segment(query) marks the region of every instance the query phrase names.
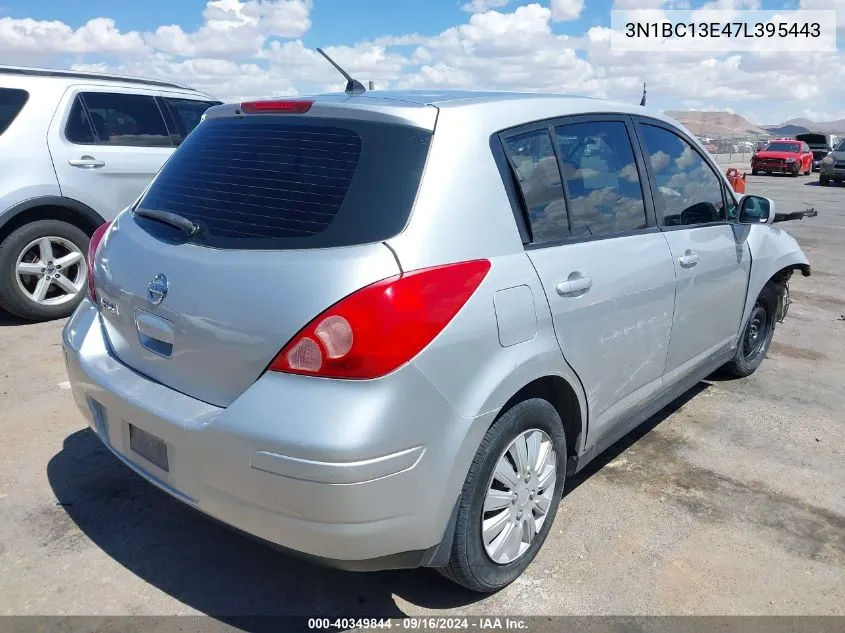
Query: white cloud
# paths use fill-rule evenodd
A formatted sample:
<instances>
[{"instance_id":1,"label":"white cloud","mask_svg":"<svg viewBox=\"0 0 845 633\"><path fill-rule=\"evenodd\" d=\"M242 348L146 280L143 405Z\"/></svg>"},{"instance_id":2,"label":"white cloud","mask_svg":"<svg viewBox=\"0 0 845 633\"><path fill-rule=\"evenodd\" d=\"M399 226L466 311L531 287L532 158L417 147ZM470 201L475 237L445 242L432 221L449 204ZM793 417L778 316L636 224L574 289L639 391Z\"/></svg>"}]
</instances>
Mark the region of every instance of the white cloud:
<instances>
[{"instance_id":1,"label":"white cloud","mask_svg":"<svg viewBox=\"0 0 845 633\"><path fill-rule=\"evenodd\" d=\"M462 10L473 13L482 13L492 9L501 8L508 4L510 0L472 0L462 6Z\"/></svg>"},{"instance_id":2,"label":"white cloud","mask_svg":"<svg viewBox=\"0 0 845 633\"><path fill-rule=\"evenodd\" d=\"M841 29L845 28L845 0L800 0L799 5L799 9L818 10L829 10L834 9L837 13L837 27Z\"/></svg>"},{"instance_id":3,"label":"white cloud","mask_svg":"<svg viewBox=\"0 0 845 633\"><path fill-rule=\"evenodd\" d=\"M123 55L140 55L148 50L140 34L134 31L121 33L111 18L94 18L75 30L60 21L39 21L28 18L18 19L3 17L0 21L0 53L33 53L44 56L57 53L85 54L92 53Z\"/></svg>"},{"instance_id":4,"label":"white cloud","mask_svg":"<svg viewBox=\"0 0 845 633\"><path fill-rule=\"evenodd\" d=\"M327 52L359 81L373 80L380 88L464 88L542 91L614 98L638 104L644 80L648 82L648 104L663 109L689 108L753 112L755 119L768 124L808 113L838 115L845 100L845 71L840 52L796 55L763 52L728 54L685 52L669 55L611 51L608 26L595 26L572 38L556 33L556 21L575 18L583 10L583 1L506 3L502 0L461 0L474 8L463 22L437 33L394 33L347 45L325 45ZM193 86L225 100L312 93L344 88L343 78L300 38L310 29L312 0L212 0L206 4L200 25L193 31L165 23L147 34L119 28L113 20L101 16L75 29L59 21L0 18L0 54L19 63L81 68L159 78ZM663 10L681 6L686 0L615 0L614 8ZM723 10L756 4L757 0L712 0ZM840 21L845 19L845 0L824 0L825 9L838 2ZM802 7L811 8L822 0L802 0Z\"/></svg>"},{"instance_id":5,"label":"white cloud","mask_svg":"<svg viewBox=\"0 0 845 633\"><path fill-rule=\"evenodd\" d=\"M553 21L567 21L577 19L580 15L585 5L585 0L551 0L551 12Z\"/></svg>"},{"instance_id":6,"label":"white cloud","mask_svg":"<svg viewBox=\"0 0 845 633\"><path fill-rule=\"evenodd\" d=\"M248 0L244 3L237 0L209 0L203 13L204 23L196 32L186 33L179 25L166 25L158 27L155 32L146 34L145 39L148 44L163 52L180 56L207 55L253 55L258 53L268 37L299 37L311 28L310 14L313 4L312 0Z\"/></svg>"}]
</instances>

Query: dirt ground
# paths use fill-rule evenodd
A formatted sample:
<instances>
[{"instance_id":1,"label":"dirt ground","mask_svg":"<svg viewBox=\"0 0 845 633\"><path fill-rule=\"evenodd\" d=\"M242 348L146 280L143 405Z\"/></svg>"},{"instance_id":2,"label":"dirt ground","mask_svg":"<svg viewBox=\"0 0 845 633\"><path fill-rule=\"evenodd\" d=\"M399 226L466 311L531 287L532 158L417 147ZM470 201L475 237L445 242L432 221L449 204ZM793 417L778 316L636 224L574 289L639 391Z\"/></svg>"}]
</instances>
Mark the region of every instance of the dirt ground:
<instances>
[{"instance_id":1,"label":"dirt ground","mask_svg":"<svg viewBox=\"0 0 845 633\"><path fill-rule=\"evenodd\" d=\"M165 614L354 616L395 617L424 614L845 614L845 218L845 187L820 188L813 177L748 177L748 192L771 196L784 211L815 205L820 217L779 225L797 237L814 267L812 278L793 277L792 305L786 322L777 329L768 359L752 378L733 381L708 380L610 450L608 455L571 482L547 543L524 577L496 595L481 599L458 589L430 570L353 574L323 569L276 552L211 523L141 480L109 454L85 426L72 401L61 360L60 322L26 325L0 314L0 614Z\"/></svg>"}]
</instances>

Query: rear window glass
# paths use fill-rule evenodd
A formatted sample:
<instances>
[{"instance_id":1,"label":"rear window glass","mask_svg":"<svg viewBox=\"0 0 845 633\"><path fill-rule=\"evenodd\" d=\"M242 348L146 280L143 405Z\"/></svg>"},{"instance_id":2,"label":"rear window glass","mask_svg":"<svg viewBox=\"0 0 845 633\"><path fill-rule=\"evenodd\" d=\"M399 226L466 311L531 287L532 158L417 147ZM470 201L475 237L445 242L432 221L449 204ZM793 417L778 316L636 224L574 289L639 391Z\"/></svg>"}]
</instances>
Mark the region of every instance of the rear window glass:
<instances>
[{"instance_id":1,"label":"rear window glass","mask_svg":"<svg viewBox=\"0 0 845 633\"><path fill-rule=\"evenodd\" d=\"M0 88L0 135L2 135L8 128L20 112L28 99L28 93L23 90L16 89Z\"/></svg>"},{"instance_id":2,"label":"rear window glass","mask_svg":"<svg viewBox=\"0 0 845 633\"><path fill-rule=\"evenodd\" d=\"M396 124L304 117L297 120L276 115L207 119L192 132L168 161L137 207L176 213L198 224L201 230L189 241L219 248L313 248L350 245L385 240L401 232L409 217L427 155L431 133ZM152 220L135 217L136 222L154 234L175 236L172 228Z\"/></svg>"}]
</instances>

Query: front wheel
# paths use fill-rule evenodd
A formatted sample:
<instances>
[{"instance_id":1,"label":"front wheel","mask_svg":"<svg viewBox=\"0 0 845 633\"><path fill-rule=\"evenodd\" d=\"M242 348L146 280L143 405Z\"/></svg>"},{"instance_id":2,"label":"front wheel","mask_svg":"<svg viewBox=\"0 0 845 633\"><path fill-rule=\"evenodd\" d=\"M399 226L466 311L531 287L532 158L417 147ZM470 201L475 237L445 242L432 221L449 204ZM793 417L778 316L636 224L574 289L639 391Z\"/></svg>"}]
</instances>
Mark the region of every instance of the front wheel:
<instances>
[{"instance_id":1,"label":"front wheel","mask_svg":"<svg viewBox=\"0 0 845 633\"><path fill-rule=\"evenodd\" d=\"M741 378L749 376L755 372L765 358L773 338L777 301L773 287L769 284L763 290L757 299L752 310L733 359L722 368L730 375Z\"/></svg>"},{"instance_id":2,"label":"front wheel","mask_svg":"<svg viewBox=\"0 0 845 633\"><path fill-rule=\"evenodd\" d=\"M33 321L42 321L64 317L70 315L84 296L87 284L85 253L87 249L89 238L80 228L65 222L56 220L39 220L18 228L5 238L0 246L0 307L21 318Z\"/></svg>"},{"instance_id":3,"label":"front wheel","mask_svg":"<svg viewBox=\"0 0 845 633\"><path fill-rule=\"evenodd\" d=\"M821 175L820 174L819 181L819 185L822 186L827 186L830 184L830 180L829 176Z\"/></svg>"},{"instance_id":4,"label":"front wheel","mask_svg":"<svg viewBox=\"0 0 845 633\"><path fill-rule=\"evenodd\" d=\"M565 482L567 454L563 425L555 408L545 400L533 398L517 404L503 414L486 434L472 463L463 488L449 562L440 572L453 581L475 592L493 592L506 586L518 578L533 560L546 538L554 520Z\"/></svg>"},{"instance_id":5,"label":"front wheel","mask_svg":"<svg viewBox=\"0 0 845 633\"><path fill-rule=\"evenodd\" d=\"M756 169L752 168L751 173L753 175L758 175L759 171L760 170Z\"/></svg>"}]
</instances>

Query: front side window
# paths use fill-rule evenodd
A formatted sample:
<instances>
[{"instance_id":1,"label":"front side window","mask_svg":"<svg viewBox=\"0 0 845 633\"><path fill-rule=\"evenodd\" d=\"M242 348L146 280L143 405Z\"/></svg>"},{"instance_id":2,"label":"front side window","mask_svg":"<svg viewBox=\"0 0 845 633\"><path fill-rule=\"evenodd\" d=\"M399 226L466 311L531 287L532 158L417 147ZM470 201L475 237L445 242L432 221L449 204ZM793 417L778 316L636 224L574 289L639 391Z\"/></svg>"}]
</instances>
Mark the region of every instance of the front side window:
<instances>
[{"instance_id":1,"label":"front side window","mask_svg":"<svg viewBox=\"0 0 845 633\"><path fill-rule=\"evenodd\" d=\"M640 131L645 146L655 187L653 192L658 217L662 219L663 226L685 226L725 221L726 217L721 180L713 170L690 144L678 135L661 127L641 123Z\"/></svg>"},{"instance_id":2,"label":"front side window","mask_svg":"<svg viewBox=\"0 0 845 633\"><path fill-rule=\"evenodd\" d=\"M556 131L568 200L572 237L584 237L618 233L646 228L646 214L640 179L631 142L625 124L619 121L577 123L557 127Z\"/></svg>"},{"instance_id":3,"label":"front side window","mask_svg":"<svg viewBox=\"0 0 845 633\"><path fill-rule=\"evenodd\" d=\"M94 144L103 145L145 147L172 147L171 140L163 117L154 97L145 95L96 92L87 92L80 95L88 113L95 137Z\"/></svg>"},{"instance_id":4,"label":"front side window","mask_svg":"<svg viewBox=\"0 0 845 633\"><path fill-rule=\"evenodd\" d=\"M558 165L549 131L544 129L512 135L504 139L504 147L522 195L531 228L534 243L552 242L567 238L569 234L569 227Z\"/></svg>"}]
</instances>

